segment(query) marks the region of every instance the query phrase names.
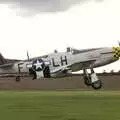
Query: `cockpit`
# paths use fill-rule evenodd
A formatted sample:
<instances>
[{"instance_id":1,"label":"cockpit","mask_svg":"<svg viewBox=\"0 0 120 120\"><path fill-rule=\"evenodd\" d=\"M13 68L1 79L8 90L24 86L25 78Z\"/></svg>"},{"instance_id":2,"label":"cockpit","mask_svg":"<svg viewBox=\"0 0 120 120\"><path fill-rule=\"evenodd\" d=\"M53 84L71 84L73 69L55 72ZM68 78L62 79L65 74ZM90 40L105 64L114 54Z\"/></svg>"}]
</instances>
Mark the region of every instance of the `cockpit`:
<instances>
[{"instance_id":1,"label":"cockpit","mask_svg":"<svg viewBox=\"0 0 120 120\"><path fill-rule=\"evenodd\" d=\"M73 54L77 54L81 52L81 50L76 49L69 47L67 48L67 52L69 52Z\"/></svg>"},{"instance_id":2,"label":"cockpit","mask_svg":"<svg viewBox=\"0 0 120 120\"><path fill-rule=\"evenodd\" d=\"M69 52L73 54L77 54L81 53L90 52L92 51L101 49L102 48L98 48L86 49L80 50L69 47L67 48L67 52Z\"/></svg>"}]
</instances>

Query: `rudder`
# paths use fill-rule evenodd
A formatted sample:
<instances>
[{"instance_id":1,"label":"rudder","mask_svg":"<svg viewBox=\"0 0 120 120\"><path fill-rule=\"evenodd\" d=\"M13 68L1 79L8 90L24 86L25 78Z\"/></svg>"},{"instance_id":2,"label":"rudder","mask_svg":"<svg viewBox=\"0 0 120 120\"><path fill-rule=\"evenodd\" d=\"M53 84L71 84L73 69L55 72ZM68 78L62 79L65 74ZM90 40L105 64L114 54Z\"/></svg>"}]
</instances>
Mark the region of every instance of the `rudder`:
<instances>
[{"instance_id":1,"label":"rudder","mask_svg":"<svg viewBox=\"0 0 120 120\"><path fill-rule=\"evenodd\" d=\"M0 52L0 65L7 63L6 62L6 60Z\"/></svg>"}]
</instances>

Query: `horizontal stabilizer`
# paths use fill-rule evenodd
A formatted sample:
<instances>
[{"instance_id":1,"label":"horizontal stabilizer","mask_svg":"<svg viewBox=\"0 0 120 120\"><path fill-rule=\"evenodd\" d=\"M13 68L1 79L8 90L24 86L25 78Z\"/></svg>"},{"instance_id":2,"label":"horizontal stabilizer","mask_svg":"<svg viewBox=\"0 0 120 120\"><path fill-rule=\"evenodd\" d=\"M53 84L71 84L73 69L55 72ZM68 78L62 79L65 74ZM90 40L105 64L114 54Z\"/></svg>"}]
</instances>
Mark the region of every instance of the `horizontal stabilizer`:
<instances>
[{"instance_id":1,"label":"horizontal stabilizer","mask_svg":"<svg viewBox=\"0 0 120 120\"><path fill-rule=\"evenodd\" d=\"M0 68L5 68L14 66L13 65L13 63L10 63L1 65L0 64Z\"/></svg>"}]
</instances>

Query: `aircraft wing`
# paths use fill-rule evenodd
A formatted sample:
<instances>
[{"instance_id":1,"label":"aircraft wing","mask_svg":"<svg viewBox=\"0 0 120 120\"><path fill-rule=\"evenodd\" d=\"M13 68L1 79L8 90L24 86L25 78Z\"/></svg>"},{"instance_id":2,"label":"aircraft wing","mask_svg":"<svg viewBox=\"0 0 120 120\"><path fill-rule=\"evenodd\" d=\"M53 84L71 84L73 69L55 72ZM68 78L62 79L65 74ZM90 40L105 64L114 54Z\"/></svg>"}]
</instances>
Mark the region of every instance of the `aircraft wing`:
<instances>
[{"instance_id":1,"label":"aircraft wing","mask_svg":"<svg viewBox=\"0 0 120 120\"><path fill-rule=\"evenodd\" d=\"M52 71L52 73L63 72L68 70L77 71L84 68L89 68L90 66L91 65L95 63L93 62L97 61L93 59L93 60L82 61L80 62L69 65L62 66Z\"/></svg>"},{"instance_id":2,"label":"aircraft wing","mask_svg":"<svg viewBox=\"0 0 120 120\"><path fill-rule=\"evenodd\" d=\"M97 60L87 60L89 61L78 62L80 63L75 63L71 65L67 65L63 66L57 68L52 71L51 70L51 74L53 74L55 76L66 75L70 74L75 71L77 71L84 68L90 68L90 64L91 65Z\"/></svg>"},{"instance_id":3,"label":"aircraft wing","mask_svg":"<svg viewBox=\"0 0 120 120\"><path fill-rule=\"evenodd\" d=\"M64 72L70 70L69 65L65 65L67 66L62 66L53 70L52 72L51 70L51 74L54 74Z\"/></svg>"},{"instance_id":4,"label":"aircraft wing","mask_svg":"<svg viewBox=\"0 0 120 120\"><path fill-rule=\"evenodd\" d=\"M72 64L70 67L73 72L76 71L80 70L84 68L90 68L91 65L95 63L93 62L97 61L93 59L94 60L89 60L76 63Z\"/></svg>"}]
</instances>

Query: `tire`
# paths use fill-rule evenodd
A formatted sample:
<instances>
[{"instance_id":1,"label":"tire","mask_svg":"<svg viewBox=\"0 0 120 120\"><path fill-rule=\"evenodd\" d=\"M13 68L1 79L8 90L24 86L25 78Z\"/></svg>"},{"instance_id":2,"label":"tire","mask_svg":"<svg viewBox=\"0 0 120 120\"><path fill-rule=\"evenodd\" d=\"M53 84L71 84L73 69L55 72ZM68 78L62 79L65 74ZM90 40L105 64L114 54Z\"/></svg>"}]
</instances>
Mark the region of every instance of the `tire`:
<instances>
[{"instance_id":1,"label":"tire","mask_svg":"<svg viewBox=\"0 0 120 120\"><path fill-rule=\"evenodd\" d=\"M16 78L16 82L19 82L20 80L20 76L17 76Z\"/></svg>"},{"instance_id":2,"label":"tire","mask_svg":"<svg viewBox=\"0 0 120 120\"><path fill-rule=\"evenodd\" d=\"M88 86L91 86L91 79L90 78L84 77L84 84Z\"/></svg>"},{"instance_id":3,"label":"tire","mask_svg":"<svg viewBox=\"0 0 120 120\"><path fill-rule=\"evenodd\" d=\"M102 81L100 79L99 81L92 83L92 87L97 90L97 89L101 89L102 87Z\"/></svg>"}]
</instances>

